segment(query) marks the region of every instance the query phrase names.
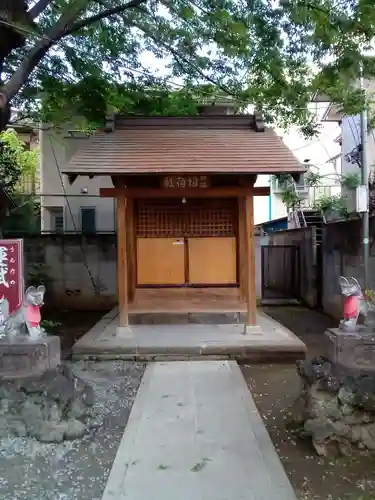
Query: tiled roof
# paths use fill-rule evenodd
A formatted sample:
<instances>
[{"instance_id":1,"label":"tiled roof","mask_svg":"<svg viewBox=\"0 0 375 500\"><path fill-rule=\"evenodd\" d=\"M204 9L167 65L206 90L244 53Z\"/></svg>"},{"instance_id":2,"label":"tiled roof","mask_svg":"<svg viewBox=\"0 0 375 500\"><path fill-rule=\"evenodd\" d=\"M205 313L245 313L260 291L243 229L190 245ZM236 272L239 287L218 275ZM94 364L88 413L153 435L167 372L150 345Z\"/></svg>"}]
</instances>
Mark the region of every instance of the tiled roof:
<instances>
[{"instance_id":1,"label":"tiled roof","mask_svg":"<svg viewBox=\"0 0 375 500\"><path fill-rule=\"evenodd\" d=\"M86 141L66 165L61 169L65 173L102 175L140 173L177 173L181 172L192 173L250 173L267 174L287 172L303 172L305 168L272 129L262 128L252 115L233 116L163 117L115 119L113 132L98 131Z\"/></svg>"}]
</instances>

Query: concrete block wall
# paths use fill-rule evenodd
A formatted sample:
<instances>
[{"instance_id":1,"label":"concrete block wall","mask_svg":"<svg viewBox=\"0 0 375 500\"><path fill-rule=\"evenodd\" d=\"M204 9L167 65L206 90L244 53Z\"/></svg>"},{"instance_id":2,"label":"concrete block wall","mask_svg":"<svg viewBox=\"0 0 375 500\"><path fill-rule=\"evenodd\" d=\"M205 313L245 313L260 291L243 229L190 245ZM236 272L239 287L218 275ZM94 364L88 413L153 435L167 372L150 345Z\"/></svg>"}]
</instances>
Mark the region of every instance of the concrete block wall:
<instances>
[{"instance_id":1,"label":"concrete block wall","mask_svg":"<svg viewBox=\"0 0 375 500\"><path fill-rule=\"evenodd\" d=\"M117 304L116 251L116 235L102 235L92 238L79 235L42 235L33 237L27 237L24 242L25 254L25 270L28 283L45 282L47 290L46 295L46 305L78 309L106 309Z\"/></svg>"},{"instance_id":2,"label":"concrete block wall","mask_svg":"<svg viewBox=\"0 0 375 500\"><path fill-rule=\"evenodd\" d=\"M46 286L46 306L82 310L88 310L107 309L117 304L117 273L116 234L102 234L88 237L77 234L43 234L43 235L24 237L25 261L25 276L27 284L39 284L43 282ZM256 237L257 296L261 295L261 274L260 237Z\"/></svg>"}]
</instances>

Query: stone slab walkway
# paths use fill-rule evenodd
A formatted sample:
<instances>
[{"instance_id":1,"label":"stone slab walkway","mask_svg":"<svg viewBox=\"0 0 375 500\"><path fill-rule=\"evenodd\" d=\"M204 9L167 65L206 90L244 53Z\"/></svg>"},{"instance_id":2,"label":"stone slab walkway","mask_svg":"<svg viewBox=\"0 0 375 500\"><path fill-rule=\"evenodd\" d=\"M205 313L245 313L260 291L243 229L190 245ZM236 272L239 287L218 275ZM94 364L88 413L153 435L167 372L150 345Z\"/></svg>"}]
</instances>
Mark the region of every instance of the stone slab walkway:
<instances>
[{"instance_id":1,"label":"stone slab walkway","mask_svg":"<svg viewBox=\"0 0 375 500\"><path fill-rule=\"evenodd\" d=\"M297 500L295 495L254 403L237 364L233 361L181 361L150 364L146 371L115 459L102 500L271 500Z\"/></svg>"}]
</instances>

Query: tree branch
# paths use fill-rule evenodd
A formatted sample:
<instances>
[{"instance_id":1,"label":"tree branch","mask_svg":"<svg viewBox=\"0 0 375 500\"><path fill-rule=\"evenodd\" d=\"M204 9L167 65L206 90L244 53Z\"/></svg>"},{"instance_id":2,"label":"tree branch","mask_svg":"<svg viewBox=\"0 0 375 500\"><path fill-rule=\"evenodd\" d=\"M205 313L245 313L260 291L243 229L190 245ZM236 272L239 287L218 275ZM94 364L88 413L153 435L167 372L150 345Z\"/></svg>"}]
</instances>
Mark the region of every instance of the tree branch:
<instances>
[{"instance_id":1,"label":"tree branch","mask_svg":"<svg viewBox=\"0 0 375 500\"><path fill-rule=\"evenodd\" d=\"M47 32L41 39L36 42L33 48L31 48L18 67L6 84L1 87L0 96L0 109L7 107L11 99L16 95L27 80L34 69L46 54L52 45L53 45L63 37L67 26L71 25L74 20L86 6L85 0L75 0L75 2L62 14L58 20Z\"/></svg>"},{"instance_id":2,"label":"tree branch","mask_svg":"<svg viewBox=\"0 0 375 500\"><path fill-rule=\"evenodd\" d=\"M144 3L148 0L131 0L131 1L123 5L107 9L93 16L84 19L77 22L72 26L65 31L63 36L69 35L85 27L112 15L118 14L128 9L137 7L143 3Z\"/></svg>"},{"instance_id":3,"label":"tree branch","mask_svg":"<svg viewBox=\"0 0 375 500\"><path fill-rule=\"evenodd\" d=\"M32 20L36 18L47 8L49 4L51 4L53 0L39 0L34 6L29 9L28 14Z\"/></svg>"},{"instance_id":4,"label":"tree branch","mask_svg":"<svg viewBox=\"0 0 375 500\"><path fill-rule=\"evenodd\" d=\"M61 15L59 19L35 45L28 53L6 84L0 89L0 109L6 108L13 97L18 93L29 77L32 72L53 45L64 37L74 32L79 29L109 16L126 10L130 8L136 7L142 3L146 2L146 0L132 0L126 4L114 8L108 9L96 15L77 22L74 22L77 17L86 7L86 0L75 0L70 7ZM38 4L42 2L46 5L46 0L41 0Z\"/></svg>"}]
</instances>

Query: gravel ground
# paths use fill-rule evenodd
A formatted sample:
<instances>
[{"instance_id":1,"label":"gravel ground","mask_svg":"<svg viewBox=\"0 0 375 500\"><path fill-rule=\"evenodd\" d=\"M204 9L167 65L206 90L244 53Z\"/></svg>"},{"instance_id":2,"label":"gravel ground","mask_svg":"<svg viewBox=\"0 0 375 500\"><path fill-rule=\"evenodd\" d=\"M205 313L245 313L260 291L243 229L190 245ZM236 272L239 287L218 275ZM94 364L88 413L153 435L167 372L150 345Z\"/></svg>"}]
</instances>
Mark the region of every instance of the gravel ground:
<instances>
[{"instance_id":1,"label":"gravel ground","mask_svg":"<svg viewBox=\"0 0 375 500\"><path fill-rule=\"evenodd\" d=\"M10 438L0 441L0 500L100 500L125 427L145 368L144 364L119 361L112 362L82 361L66 363L73 369L75 374L81 377L92 385L96 396L95 409L95 419L91 424L89 433L82 439L58 444L42 444L33 439L19 438Z\"/></svg>"}]
</instances>

